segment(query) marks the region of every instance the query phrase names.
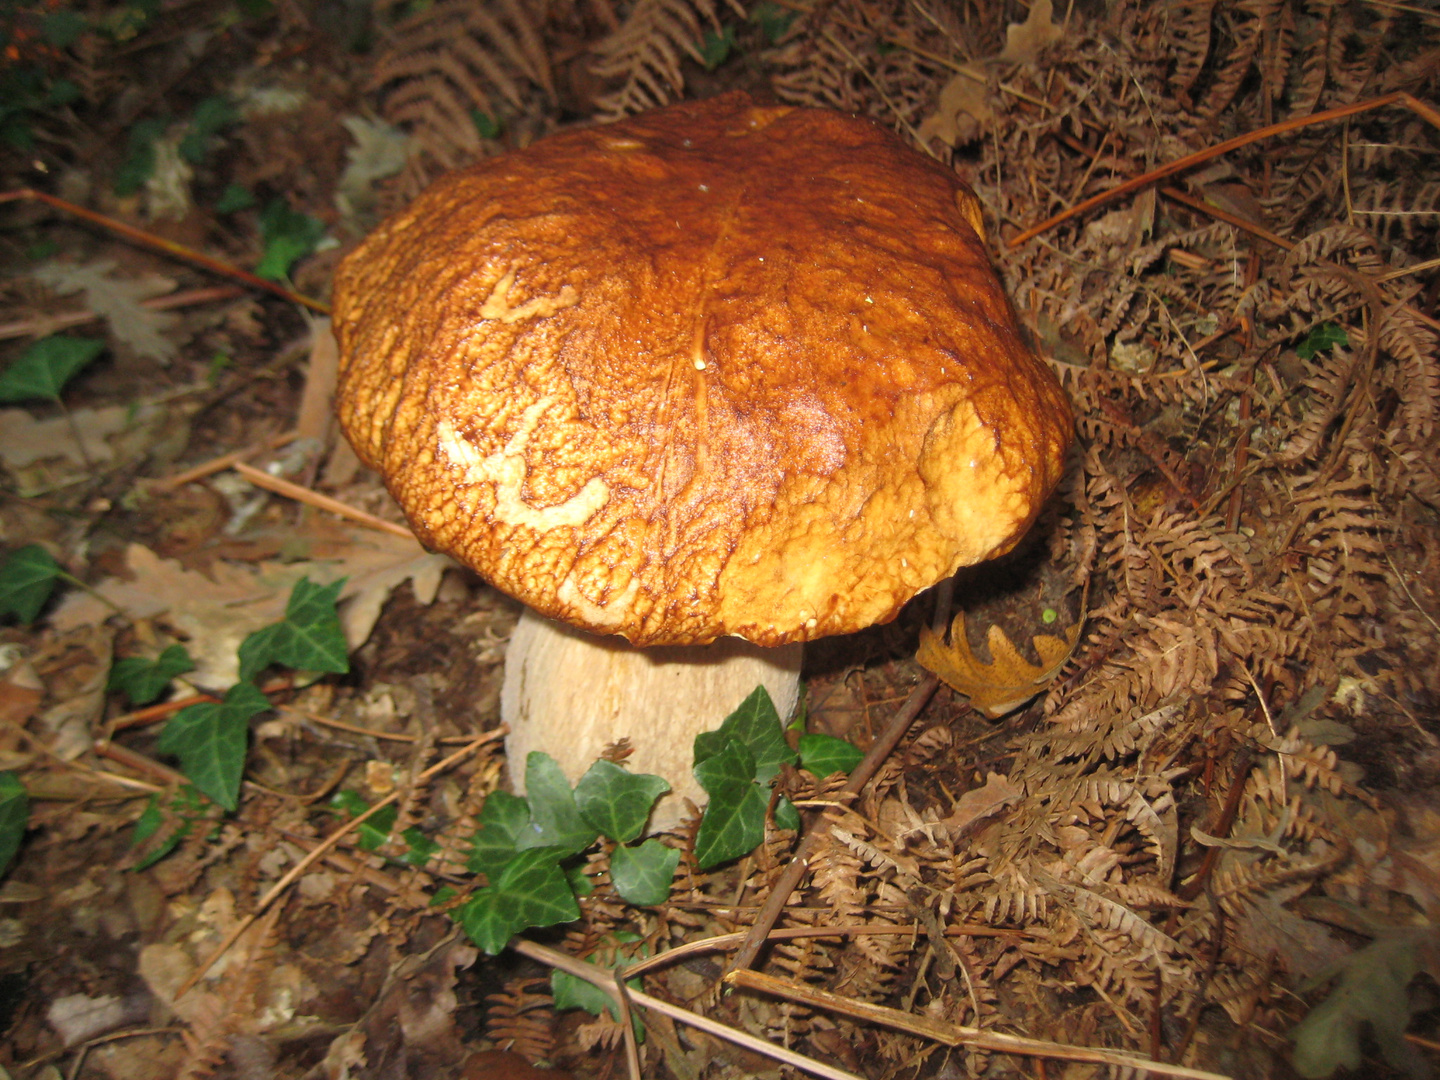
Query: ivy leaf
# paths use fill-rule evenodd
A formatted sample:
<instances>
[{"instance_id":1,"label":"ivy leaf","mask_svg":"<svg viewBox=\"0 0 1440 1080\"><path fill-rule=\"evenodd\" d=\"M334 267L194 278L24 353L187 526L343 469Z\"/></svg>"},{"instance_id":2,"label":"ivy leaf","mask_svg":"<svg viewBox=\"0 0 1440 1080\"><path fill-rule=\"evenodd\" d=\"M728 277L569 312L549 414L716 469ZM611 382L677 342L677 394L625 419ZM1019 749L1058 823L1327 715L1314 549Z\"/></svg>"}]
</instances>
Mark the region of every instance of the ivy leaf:
<instances>
[{"instance_id":1,"label":"ivy leaf","mask_svg":"<svg viewBox=\"0 0 1440 1080\"><path fill-rule=\"evenodd\" d=\"M619 846L612 853L610 863L611 880L617 892L629 903L638 906L651 906L664 903L669 897L670 888L681 853L651 837L637 847Z\"/></svg>"},{"instance_id":2,"label":"ivy leaf","mask_svg":"<svg viewBox=\"0 0 1440 1080\"><path fill-rule=\"evenodd\" d=\"M621 844L628 843L639 835L656 800L671 788L668 782L654 774L633 774L615 763L601 759L594 763L576 785L574 795L576 804L583 819L605 836Z\"/></svg>"},{"instance_id":3,"label":"ivy leaf","mask_svg":"<svg viewBox=\"0 0 1440 1080\"><path fill-rule=\"evenodd\" d=\"M772 46L778 44L798 16L799 12L787 10L768 0L763 0L751 10L749 19L758 26L767 43Z\"/></svg>"},{"instance_id":4,"label":"ivy leaf","mask_svg":"<svg viewBox=\"0 0 1440 1080\"><path fill-rule=\"evenodd\" d=\"M471 851L466 862L469 871L485 874L490 881L496 880L498 874L517 852L522 834L530 828L531 816L529 805L525 799L503 791L496 791L488 796L478 816L477 831L471 842Z\"/></svg>"},{"instance_id":5,"label":"ivy leaf","mask_svg":"<svg viewBox=\"0 0 1440 1080\"><path fill-rule=\"evenodd\" d=\"M474 943L490 955L497 955L517 932L533 927L543 927L579 919L580 913L569 883L558 862L564 853L552 848L532 848L515 855L491 886L480 889L455 912L455 917Z\"/></svg>"},{"instance_id":6,"label":"ivy leaf","mask_svg":"<svg viewBox=\"0 0 1440 1080\"><path fill-rule=\"evenodd\" d=\"M221 130L239 120L239 112L232 103L222 96L210 96L203 99L197 104L191 119L189 130L179 143L178 150L182 158L197 166L203 162L213 139Z\"/></svg>"},{"instance_id":7,"label":"ivy leaf","mask_svg":"<svg viewBox=\"0 0 1440 1080\"><path fill-rule=\"evenodd\" d=\"M254 271L257 276L274 281L284 281L295 261L312 253L325 232L325 223L309 215L292 209L282 196L267 204L260 221L265 248L261 261Z\"/></svg>"},{"instance_id":8,"label":"ivy leaf","mask_svg":"<svg viewBox=\"0 0 1440 1080\"><path fill-rule=\"evenodd\" d=\"M255 206L257 199L247 188L235 183L229 183L224 189L215 204L216 213L229 214Z\"/></svg>"},{"instance_id":9,"label":"ivy leaf","mask_svg":"<svg viewBox=\"0 0 1440 1080\"><path fill-rule=\"evenodd\" d=\"M284 620L249 634L238 650L241 680L249 681L273 662L298 670L343 673L349 670L346 641L335 606L344 578L324 587L303 578L293 588Z\"/></svg>"},{"instance_id":10,"label":"ivy leaf","mask_svg":"<svg viewBox=\"0 0 1440 1080\"><path fill-rule=\"evenodd\" d=\"M145 118L136 123L129 132L127 157L118 169L112 186L117 196L126 197L136 194L154 173L156 165L155 143L163 136L169 122L161 118Z\"/></svg>"},{"instance_id":11,"label":"ivy leaf","mask_svg":"<svg viewBox=\"0 0 1440 1080\"><path fill-rule=\"evenodd\" d=\"M268 698L252 684L243 682L229 689L222 703L203 703L189 706L175 715L164 728L157 743L158 752L179 757L181 771L202 792L228 811L235 811L245 758L249 719L271 707Z\"/></svg>"},{"instance_id":12,"label":"ivy leaf","mask_svg":"<svg viewBox=\"0 0 1440 1080\"><path fill-rule=\"evenodd\" d=\"M47 43L59 49L69 48L88 28L87 19L80 13L66 8L46 14L41 23L41 34Z\"/></svg>"},{"instance_id":13,"label":"ivy leaf","mask_svg":"<svg viewBox=\"0 0 1440 1080\"><path fill-rule=\"evenodd\" d=\"M357 836L356 843L363 851L374 852L385 844L398 816L398 807L392 803L379 810L371 817L360 823L356 831Z\"/></svg>"},{"instance_id":14,"label":"ivy leaf","mask_svg":"<svg viewBox=\"0 0 1440 1080\"><path fill-rule=\"evenodd\" d=\"M440 849L438 842L428 837L415 825L403 831L401 836L407 846L407 850L401 857L401 861L417 867L424 867Z\"/></svg>"},{"instance_id":15,"label":"ivy leaf","mask_svg":"<svg viewBox=\"0 0 1440 1080\"><path fill-rule=\"evenodd\" d=\"M736 34L734 25L726 24L720 31L706 30L701 46L701 55L706 71L713 71L726 61L736 44Z\"/></svg>"},{"instance_id":16,"label":"ivy leaf","mask_svg":"<svg viewBox=\"0 0 1440 1080\"><path fill-rule=\"evenodd\" d=\"M774 820L777 828L798 832L801 824L798 810L790 799L782 795L777 798L774 814Z\"/></svg>"},{"instance_id":17,"label":"ivy leaf","mask_svg":"<svg viewBox=\"0 0 1440 1080\"><path fill-rule=\"evenodd\" d=\"M42 399L58 402L61 392L70 379L104 350L104 340L61 335L53 335L34 343L0 375L0 402L19 402Z\"/></svg>"},{"instance_id":18,"label":"ivy leaf","mask_svg":"<svg viewBox=\"0 0 1440 1080\"><path fill-rule=\"evenodd\" d=\"M131 839L131 847L142 847L168 823L172 826L150 850L140 857L132 869L139 872L158 862L176 849L183 840L190 835L214 805L192 785L186 784L173 794L168 804L162 803L160 795L152 795L134 828Z\"/></svg>"},{"instance_id":19,"label":"ivy leaf","mask_svg":"<svg viewBox=\"0 0 1440 1080\"><path fill-rule=\"evenodd\" d=\"M757 686L741 705L724 720L718 730L697 735L694 744L694 758L696 765L724 749L725 742L733 739L746 744L755 761L754 780L766 784L778 774L781 765L794 762L797 757L786 742L778 714L768 693L763 686Z\"/></svg>"},{"instance_id":20,"label":"ivy leaf","mask_svg":"<svg viewBox=\"0 0 1440 1080\"><path fill-rule=\"evenodd\" d=\"M13 614L22 622L30 623L36 618L53 591L54 581L61 573L61 569L46 549L38 544L31 544L13 551L0 567L0 615Z\"/></svg>"},{"instance_id":21,"label":"ivy leaf","mask_svg":"<svg viewBox=\"0 0 1440 1080\"><path fill-rule=\"evenodd\" d=\"M801 766L817 777L822 779L838 772L847 774L864 758L864 753L853 744L843 739L821 734L805 734L800 737L798 746Z\"/></svg>"},{"instance_id":22,"label":"ivy leaf","mask_svg":"<svg viewBox=\"0 0 1440 1080\"><path fill-rule=\"evenodd\" d=\"M753 780L756 769L754 757L746 745L731 738L721 750L694 766L694 775L710 797L695 840L695 855L700 869L706 869L748 853L763 840L765 814L768 802L764 789Z\"/></svg>"},{"instance_id":23,"label":"ivy leaf","mask_svg":"<svg viewBox=\"0 0 1440 1080\"><path fill-rule=\"evenodd\" d=\"M1426 1075L1424 1058L1406 1041L1405 1032L1413 1013L1408 984L1422 970L1433 969L1439 938L1435 927L1385 929L1368 946L1353 953L1312 981L1339 976L1327 999L1313 1009L1289 1034L1295 1045L1292 1061L1297 1073L1312 1080L1331 1076L1339 1068L1357 1072L1362 1066L1362 1033L1366 1026L1387 1062L1397 1070L1416 1076Z\"/></svg>"},{"instance_id":24,"label":"ivy leaf","mask_svg":"<svg viewBox=\"0 0 1440 1080\"><path fill-rule=\"evenodd\" d=\"M1317 353L1337 346L1349 346L1349 340L1346 332L1340 325L1330 322L1325 322L1316 326L1310 331L1305 340L1296 347L1296 353L1302 360L1311 360Z\"/></svg>"},{"instance_id":25,"label":"ivy leaf","mask_svg":"<svg viewBox=\"0 0 1440 1080\"><path fill-rule=\"evenodd\" d=\"M145 705L157 699L175 677L194 669L194 662L183 645L171 644L155 659L128 657L115 662L110 672L108 684L109 689L122 691L134 706Z\"/></svg>"},{"instance_id":26,"label":"ivy leaf","mask_svg":"<svg viewBox=\"0 0 1440 1080\"><path fill-rule=\"evenodd\" d=\"M28 820L28 793L14 772L0 772L0 874L6 869L18 850L24 836Z\"/></svg>"},{"instance_id":27,"label":"ivy leaf","mask_svg":"<svg viewBox=\"0 0 1440 1080\"><path fill-rule=\"evenodd\" d=\"M598 1017L603 1011L608 1011L614 1020L619 1021L618 1007L607 991L587 981L557 969L552 971L551 984L554 1007L561 1010L580 1008ZM621 946L635 944L636 936L627 932L619 932L610 936L616 944L602 946L591 956L591 962L603 968L613 968L634 957L623 956ZM632 1012L632 1021L637 1042L643 1043L645 1031L638 1014ZM642 990L641 979L626 979L626 986L633 990ZM641 958L649 953L642 945L638 951Z\"/></svg>"},{"instance_id":28,"label":"ivy leaf","mask_svg":"<svg viewBox=\"0 0 1440 1080\"><path fill-rule=\"evenodd\" d=\"M526 789L531 818L529 827L520 833L517 845L520 849L551 847L559 849L567 855L579 853L595 841L598 831L584 821L579 811L574 794L558 763L548 755L536 750L528 755L526 763Z\"/></svg>"}]
</instances>

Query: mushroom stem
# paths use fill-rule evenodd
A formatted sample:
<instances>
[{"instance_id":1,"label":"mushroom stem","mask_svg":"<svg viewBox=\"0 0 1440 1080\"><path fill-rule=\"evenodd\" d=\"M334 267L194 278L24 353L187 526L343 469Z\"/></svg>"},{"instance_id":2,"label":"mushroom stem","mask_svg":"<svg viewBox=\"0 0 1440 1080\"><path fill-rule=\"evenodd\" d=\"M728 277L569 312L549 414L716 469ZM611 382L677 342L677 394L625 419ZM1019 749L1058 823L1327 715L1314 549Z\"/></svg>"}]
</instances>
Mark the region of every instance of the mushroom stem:
<instances>
[{"instance_id":1,"label":"mushroom stem","mask_svg":"<svg viewBox=\"0 0 1440 1080\"><path fill-rule=\"evenodd\" d=\"M707 798L691 772L694 736L717 727L758 685L765 685L782 719L790 717L798 699L802 647L799 643L767 649L737 638L724 638L708 645L638 648L619 637L599 637L547 619L526 609L510 638L501 693L501 718L511 728L506 745L514 788L523 793L524 762L531 751L542 751L554 757L574 783L611 742L627 736L635 752L625 762L631 772L660 774L672 790L659 801L649 823L654 832L670 828L681 820L687 798L699 805Z\"/></svg>"}]
</instances>

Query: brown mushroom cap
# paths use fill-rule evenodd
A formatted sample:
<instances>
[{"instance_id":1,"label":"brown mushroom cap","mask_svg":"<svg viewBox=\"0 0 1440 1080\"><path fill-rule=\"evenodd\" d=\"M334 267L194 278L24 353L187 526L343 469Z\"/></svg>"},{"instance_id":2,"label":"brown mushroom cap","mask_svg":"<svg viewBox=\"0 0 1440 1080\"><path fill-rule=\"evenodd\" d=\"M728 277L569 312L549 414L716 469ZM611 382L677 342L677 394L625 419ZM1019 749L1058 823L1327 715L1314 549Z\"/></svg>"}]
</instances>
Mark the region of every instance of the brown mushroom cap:
<instances>
[{"instance_id":1,"label":"brown mushroom cap","mask_svg":"<svg viewBox=\"0 0 1440 1080\"><path fill-rule=\"evenodd\" d=\"M740 93L560 135L445 177L369 237L338 269L334 291L335 325L342 351L339 420L362 460L382 473L418 536L542 613L594 632L621 634L637 645L701 643L729 634L769 646L851 631L892 618L908 598L958 569L1009 549L1020 537L1059 478L1072 423L1058 382L1024 343L981 240L975 196L951 174L873 123L825 110L757 106Z\"/></svg>"}]
</instances>

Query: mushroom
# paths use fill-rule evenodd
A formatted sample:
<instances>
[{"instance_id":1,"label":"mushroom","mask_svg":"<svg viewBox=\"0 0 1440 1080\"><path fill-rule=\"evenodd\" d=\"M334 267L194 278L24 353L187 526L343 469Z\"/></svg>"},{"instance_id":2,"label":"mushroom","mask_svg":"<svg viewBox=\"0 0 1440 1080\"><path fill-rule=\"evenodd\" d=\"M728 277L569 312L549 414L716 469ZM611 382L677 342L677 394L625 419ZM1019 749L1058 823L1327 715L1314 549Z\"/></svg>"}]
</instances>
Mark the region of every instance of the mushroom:
<instances>
[{"instance_id":1,"label":"mushroom","mask_svg":"<svg viewBox=\"0 0 1440 1080\"><path fill-rule=\"evenodd\" d=\"M827 110L763 105L738 92L559 135L443 177L346 257L334 279L334 320L342 358L336 410L360 459L381 473L421 541L456 558L529 607L511 639L502 696L513 774L522 774L525 750L544 749L575 779L610 741L631 738L634 769L662 774L675 789L663 822L676 820L679 796L701 798L690 772L691 744L763 681L788 713L798 688L800 642L889 621L914 593L1015 545L1058 480L1071 433L1070 409L1056 379L1022 339L1012 308L987 258L978 199L954 174L871 122Z\"/></svg>"}]
</instances>

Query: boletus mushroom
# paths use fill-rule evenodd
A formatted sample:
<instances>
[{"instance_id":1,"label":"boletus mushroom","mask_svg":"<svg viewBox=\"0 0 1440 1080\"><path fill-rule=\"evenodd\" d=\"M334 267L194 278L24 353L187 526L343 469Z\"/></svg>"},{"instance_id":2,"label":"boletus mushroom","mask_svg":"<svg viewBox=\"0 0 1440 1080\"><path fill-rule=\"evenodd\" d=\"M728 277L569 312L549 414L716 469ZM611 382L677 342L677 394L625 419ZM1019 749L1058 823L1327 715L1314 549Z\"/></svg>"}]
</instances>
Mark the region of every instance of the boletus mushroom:
<instances>
[{"instance_id":1,"label":"boletus mushroom","mask_svg":"<svg viewBox=\"0 0 1440 1080\"><path fill-rule=\"evenodd\" d=\"M573 779L613 740L631 739L633 769L662 774L676 789L662 821L675 821L679 795L700 799L690 771L692 742L764 682L784 714L795 702L801 642L889 621L916 592L1015 545L1058 480L1071 432L1071 413L1056 379L1025 343L985 250L978 199L954 174L871 122L827 110L761 105L737 92L558 135L443 177L346 257L334 280L334 323L342 354L337 413L360 459L381 473L416 534L528 606L509 646L502 699L513 776L522 777L526 750L548 751Z\"/></svg>"}]
</instances>

